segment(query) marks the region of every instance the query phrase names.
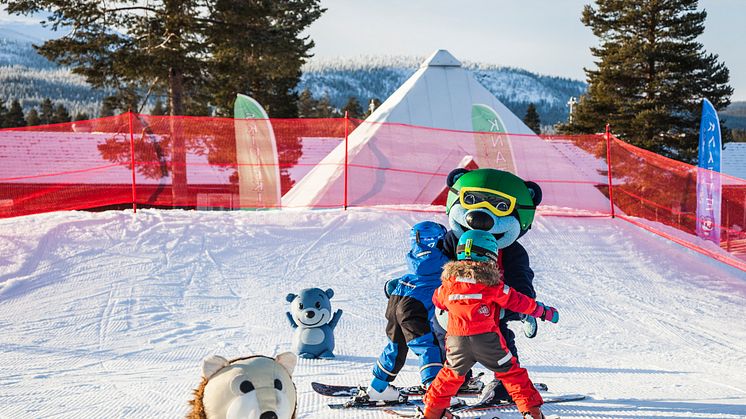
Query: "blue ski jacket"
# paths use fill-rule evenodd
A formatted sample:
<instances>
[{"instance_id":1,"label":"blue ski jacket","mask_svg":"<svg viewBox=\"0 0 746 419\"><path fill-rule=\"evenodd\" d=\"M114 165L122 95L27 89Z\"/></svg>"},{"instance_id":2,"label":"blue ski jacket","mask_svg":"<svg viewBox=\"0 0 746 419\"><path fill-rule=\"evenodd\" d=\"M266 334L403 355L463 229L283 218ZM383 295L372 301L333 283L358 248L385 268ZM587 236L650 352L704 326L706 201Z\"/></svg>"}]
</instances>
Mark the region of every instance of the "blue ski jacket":
<instances>
[{"instance_id":1,"label":"blue ski jacket","mask_svg":"<svg viewBox=\"0 0 746 419\"><path fill-rule=\"evenodd\" d=\"M406 257L409 268L409 273L398 279L397 285L391 294L415 299L421 302L428 311L428 319L431 319L434 314L434 305L432 301L433 292L441 285L441 275L443 267L449 260L447 256L438 248L431 248L424 246L417 245L408 253Z\"/></svg>"}]
</instances>

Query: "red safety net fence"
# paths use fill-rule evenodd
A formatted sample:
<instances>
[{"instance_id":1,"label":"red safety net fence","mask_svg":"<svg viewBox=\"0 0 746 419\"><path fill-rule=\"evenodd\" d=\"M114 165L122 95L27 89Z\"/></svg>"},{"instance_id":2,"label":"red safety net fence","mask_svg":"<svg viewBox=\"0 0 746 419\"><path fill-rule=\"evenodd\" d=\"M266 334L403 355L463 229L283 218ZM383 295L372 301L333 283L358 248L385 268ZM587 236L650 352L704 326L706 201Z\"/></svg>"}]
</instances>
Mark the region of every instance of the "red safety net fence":
<instances>
[{"instance_id":1,"label":"red safety net fence","mask_svg":"<svg viewBox=\"0 0 746 419\"><path fill-rule=\"evenodd\" d=\"M720 246L698 239L692 234L696 221L696 168L640 150L606 135L540 136L489 132L480 133L437 129L389 123L374 123L344 118L245 120L221 118L152 116L127 113L118 116L64 124L0 130L0 218L60 210L138 207L225 209L376 207L442 212L447 193L445 178L453 168L491 167L509 171L541 185L544 198L538 212L547 215L608 217L612 214L611 191L617 216L746 270L743 232L746 180L723 179L723 242Z\"/></svg>"}]
</instances>

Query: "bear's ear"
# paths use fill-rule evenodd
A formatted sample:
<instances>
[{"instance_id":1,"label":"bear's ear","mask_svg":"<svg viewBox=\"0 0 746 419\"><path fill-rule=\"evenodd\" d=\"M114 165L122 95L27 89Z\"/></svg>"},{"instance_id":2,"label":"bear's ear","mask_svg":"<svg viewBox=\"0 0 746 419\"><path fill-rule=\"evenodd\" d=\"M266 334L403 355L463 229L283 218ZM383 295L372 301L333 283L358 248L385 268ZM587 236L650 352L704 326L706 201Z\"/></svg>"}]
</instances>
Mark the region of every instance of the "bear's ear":
<instances>
[{"instance_id":1,"label":"bear's ear","mask_svg":"<svg viewBox=\"0 0 746 419\"><path fill-rule=\"evenodd\" d=\"M333 289L330 288L326 290L325 293L330 300L333 297L334 293Z\"/></svg>"},{"instance_id":2,"label":"bear's ear","mask_svg":"<svg viewBox=\"0 0 746 419\"><path fill-rule=\"evenodd\" d=\"M297 362L297 358L295 354L291 352L280 353L276 358L276 361L286 369L291 377Z\"/></svg>"},{"instance_id":3,"label":"bear's ear","mask_svg":"<svg viewBox=\"0 0 746 419\"><path fill-rule=\"evenodd\" d=\"M215 374L220 370L229 364L228 360L220 356L216 355L211 355L203 358L202 373L203 377L208 380Z\"/></svg>"},{"instance_id":4,"label":"bear's ear","mask_svg":"<svg viewBox=\"0 0 746 419\"><path fill-rule=\"evenodd\" d=\"M542 200L542 193L541 189L537 183L531 181L524 182L529 190L534 206L538 206Z\"/></svg>"},{"instance_id":5,"label":"bear's ear","mask_svg":"<svg viewBox=\"0 0 746 419\"><path fill-rule=\"evenodd\" d=\"M286 296L286 301L288 302L292 302L297 296L296 294L290 293Z\"/></svg>"},{"instance_id":6,"label":"bear's ear","mask_svg":"<svg viewBox=\"0 0 746 419\"><path fill-rule=\"evenodd\" d=\"M464 168L458 168L453 170L448 174L447 178L447 182L446 182L448 187L452 187L458 179L459 177L468 172L469 172L469 170Z\"/></svg>"}]
</instances>

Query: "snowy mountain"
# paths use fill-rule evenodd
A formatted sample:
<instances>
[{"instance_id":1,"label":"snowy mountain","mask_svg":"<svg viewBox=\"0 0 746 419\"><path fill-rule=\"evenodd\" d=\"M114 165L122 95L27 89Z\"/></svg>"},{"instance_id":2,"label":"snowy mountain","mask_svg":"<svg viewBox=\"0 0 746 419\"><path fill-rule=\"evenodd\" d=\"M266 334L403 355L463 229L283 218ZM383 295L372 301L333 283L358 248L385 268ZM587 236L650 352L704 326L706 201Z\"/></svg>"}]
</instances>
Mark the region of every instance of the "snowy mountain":
<instances>
[{"instance_id":1,"label":"snowy mountain","mask_svg":"<svg viewBox=\"0 0 746 419\"><path fill-rule=\"evenodd\" d=\"M356 96L364 105L374 98L383 101L415 72L425 57L368 57L364 56L353 59L325 60L313 60L303 68L303 74L298 90L308 89L317 100L327 94L333 106L342 108L351 96ZM570 97L577 97L585 92L587 86L583 82L564 78L540 75L520 69L480 63L464 62L464 66L473 72L474 77L520 118L524 116L529 103L535 103L543 125L550 125L567 119L568 109L566 104Z\"/></svg>"},{"instance_id":2,"label":"snowy mountain","mask_svg":"<svg viewBox=\"0 0 746 419\"><path fill-rule=\"evenodd\" d=\"M0 99L7 102L18 98L24 108L28 109L34 106L38 107L42 100L49 97L54 104L62 103L73 115L79 112L84 112L90 115L96 115L100 107L100 102L106 95L104 91L92 88L82 76L72 74L69 69L56 65L37 53L33 45L41 42L18 31L11 31L4 27L0 31Z\"/></svg>"},{"instance_id":3,"label":"snowy mountain","mask_svg":"<svg viewBox=\"0 0 746 419\"><path fill-rule=\"evenodd\" d=\"M720 118L725 121L725 125L732 129L737 129L746 130L746 101L742 101L740 102L732 102L725 110L720 112Z\"/></svg>"},{"instance_id":4,"label":"snowy mountain","mask_svg":"<svg viewBox=\"0 0 746 419\"><path fill-rule=\"evenodd\" d=\"M17 97L25 108L36 106L47 96L54 102L62 102L73 113L82 111L95 116L105 95L102 91L90 88L83 78L50 62L35 51L32 45L43 42L25 29L23 25L10 26L4 23L0 30L0 98L8 101ZM308 88L317 100L328 94L333 106L341 109L352 95L364 105L374 98L383 101L410 76L415 72L424 57L360 57L355 59L313 60L304 67L298 92ZM529 103L535 103L543 125L550 125L567 119L567 100L572 96L578 97L586 88L583 82L556 77L538 75L521 69L466 62L466 67L473 71L477 79L517 115L522 118Z\"/></svg>"},{"instance_id":5,"label":"snowy mountain","mask_svg":"<svg viewBox=\"0 0 746 419\"><path fill-rule=\"evenodd\" d=\"M36 25L8 22L0 24L0 100L9 101L17 97L26 109L37 105L46 97L65 105L72 113L83 112L97 116L101 101L106 94L100 90L92 89L81 76L73 74L67 69L50 62L35 51L32 44L39 44L51 36L51 32ZM333 106L342 109L351 96L356 96L364 108L373 97L383 101L417 70L424 57L380 57L363 56L350 59L319 60L313 59L304 67L298 91L308 89L317 100L327 94ZM522 69L472 62L463 62L482 84L520 118L524 116L529 103L535 103L543 125L547 126L567 120L568 108L566 104L570 97L580 97L587 89L585 82L564 78L537 74ZM746 107L746 102L735 102L721 114L730 128L746 128L746 118L740 110Z\"/></svg>"}]
</instances>

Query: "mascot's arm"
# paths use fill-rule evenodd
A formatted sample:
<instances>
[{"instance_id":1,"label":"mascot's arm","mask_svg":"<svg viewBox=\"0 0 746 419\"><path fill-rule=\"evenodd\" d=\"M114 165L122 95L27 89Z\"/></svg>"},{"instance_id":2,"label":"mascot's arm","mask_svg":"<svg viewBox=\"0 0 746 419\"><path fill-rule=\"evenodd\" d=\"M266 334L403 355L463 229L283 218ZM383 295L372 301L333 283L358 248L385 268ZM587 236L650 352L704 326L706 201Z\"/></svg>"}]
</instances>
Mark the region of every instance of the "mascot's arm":
<instances>
[{"instance_id":1,"label":"mascot's arm","mask_svg":"<svg viewBox=\"0 0 746 419\"><path fill-rule=\"evenodd\" d=\"M286 312L286 315L289 321L292 328L297 328L298 326L294 320L292 315L290 312Z\"/></svg>"},{"instance_id":2,"label":"mascot's arm","mask_svg":"<svg viewBox=\"0 0 746 419\"><path fill-rule=\"evenodd\" d=\"M332 320L329 322L329 326L333 329L335 328L341 317L343 312L340 308L339 310L337 310L333 316Z\"/></svg>"},{"instance_id":3,"label":"mascot's arm","mask_svg":"<svg viewBox=\"0 0 746 419\"><path fill-rule=\"evenodd\" d=\"M503 255L502 259L505 283L512 288L529 297L535 298L536 294L533 285L534 273L530 267L528 254L524 248L519 243L515 242L503 250Z\"/></svg>"},{"instance_id":4,"label":"mascot's arm","mask_svg":"<svg viewBox=\"0 0 746 419\"><path fill-rule=\"evenodd\" d=\"M456 260L456 248L458 243L458 239L455 234L452 230L448 231L443 240L443 252L449 260Z\"/></svg>"}]
</instances>

